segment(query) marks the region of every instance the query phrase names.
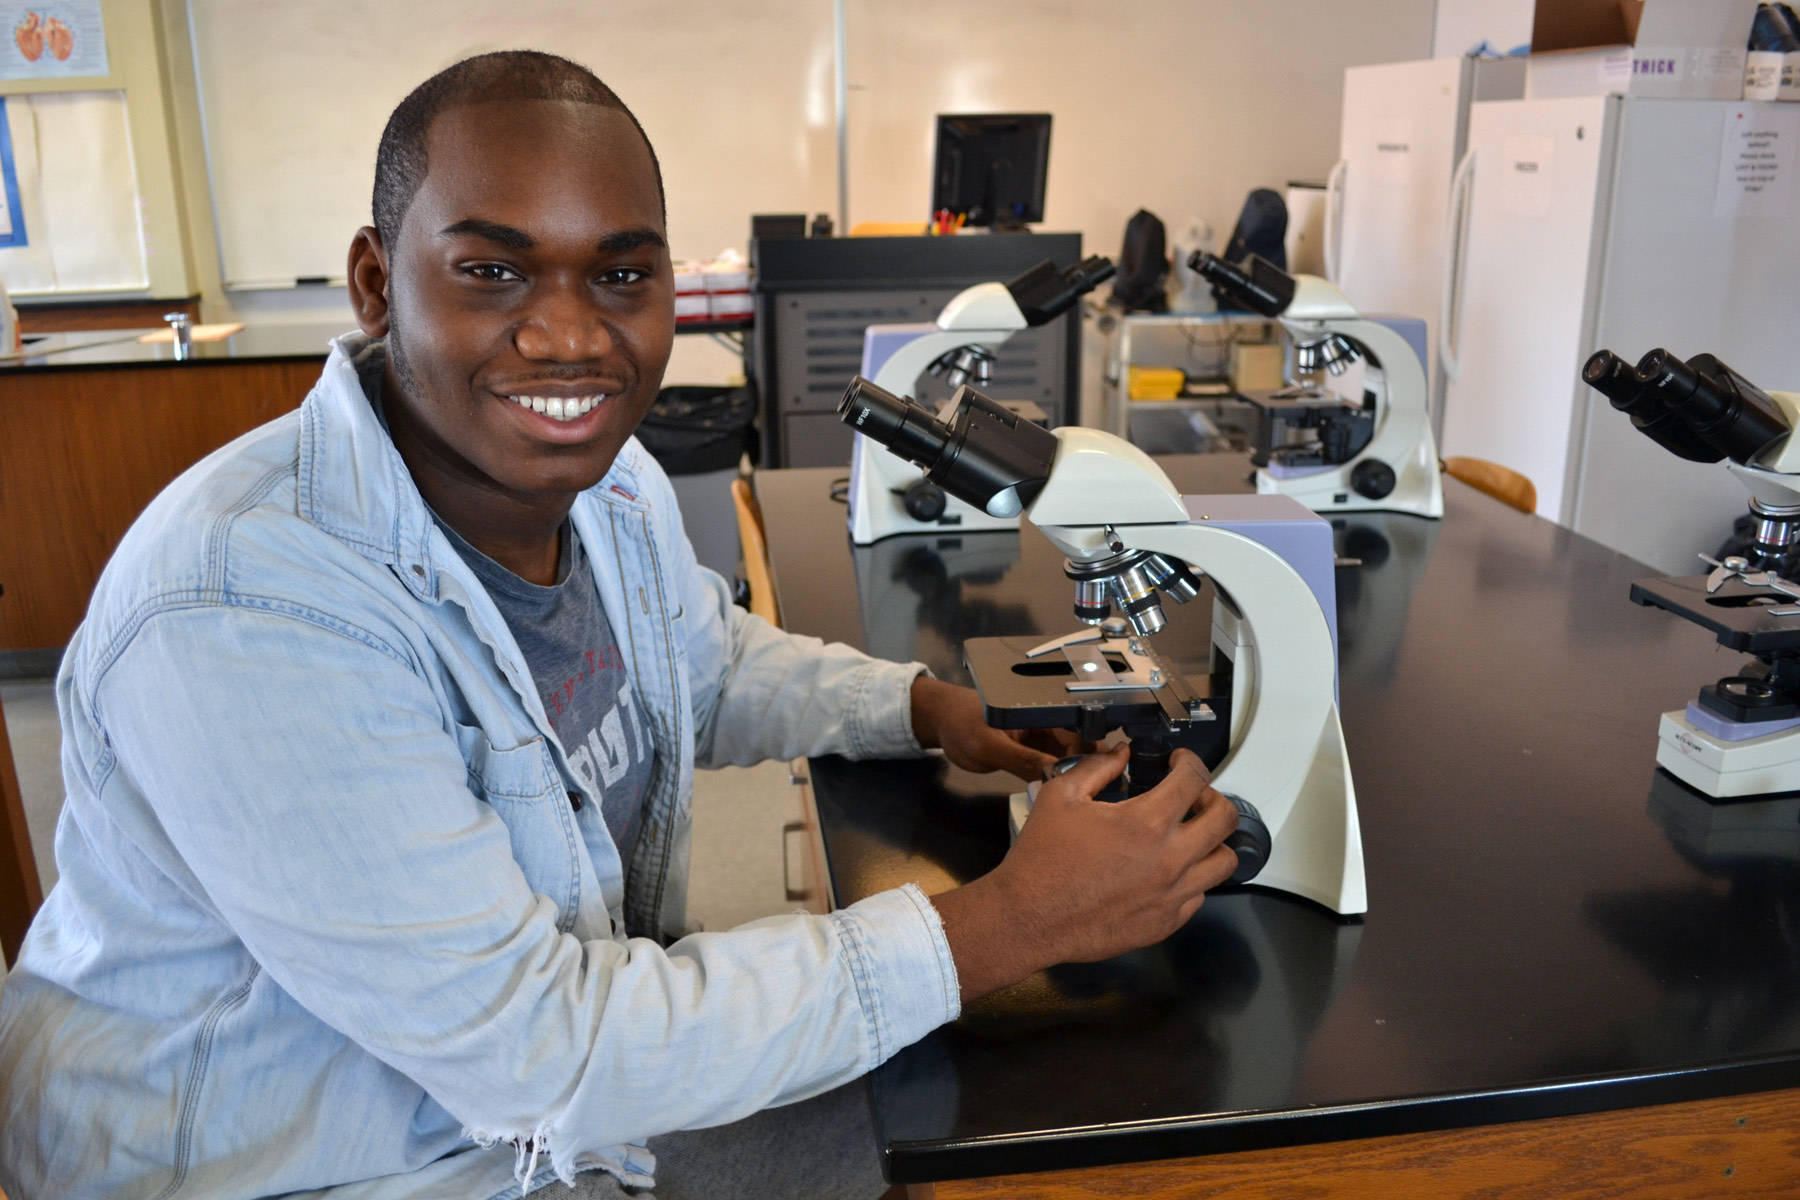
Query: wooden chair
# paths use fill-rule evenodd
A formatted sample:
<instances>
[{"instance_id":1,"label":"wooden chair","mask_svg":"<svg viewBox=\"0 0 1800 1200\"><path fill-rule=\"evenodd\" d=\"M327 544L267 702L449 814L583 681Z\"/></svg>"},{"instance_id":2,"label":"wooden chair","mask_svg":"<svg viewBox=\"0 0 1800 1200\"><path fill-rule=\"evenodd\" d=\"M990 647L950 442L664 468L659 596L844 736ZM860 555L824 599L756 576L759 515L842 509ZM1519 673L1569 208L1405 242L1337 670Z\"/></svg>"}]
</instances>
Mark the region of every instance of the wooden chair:
<instances>
[{"instance_id":1,"label":"wooden chair","mask_svg":"<svg viewBox=\"0 0 1800 1200\"><path fill-rule=\"evenodd\" d=\"M1537 500L1535 487L1531 480L1522 474L1490 461L1469 457L1452 457L1441 460L1444 473L1525 513L1535 513Z\"/></svg>"},{"instance_id":2,"label":"wooden chair","mask_svg":"<svg viewBox=\"0 0 1800 1200\"><path fill-rule=\"evenodd\" d=\"M9 739L6 735L4 709L0 705L0 948L9 966L15 962L27 927L43 899L42 887L32 848Z\"/></svg>"},{"instance_id":3,"label":"wooden chair","mask_svg":"<svg viewBox=\"0 0 1800 1200\"><path fill-rule=\"evenodd\" d=\"M750 591L750 611L779 627L781 622L769 564L762 514L747 479L741 477L732 481L731 488L740 536L741 550Z\"/></svg>"}]
</instances>

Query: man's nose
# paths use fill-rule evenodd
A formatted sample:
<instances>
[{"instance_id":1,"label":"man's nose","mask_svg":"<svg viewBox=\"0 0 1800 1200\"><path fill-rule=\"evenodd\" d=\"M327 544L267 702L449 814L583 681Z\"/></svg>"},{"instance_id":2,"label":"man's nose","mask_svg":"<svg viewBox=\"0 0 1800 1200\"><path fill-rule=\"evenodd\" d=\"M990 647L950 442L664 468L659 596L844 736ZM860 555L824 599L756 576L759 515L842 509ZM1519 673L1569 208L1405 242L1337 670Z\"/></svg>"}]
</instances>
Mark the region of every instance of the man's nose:
<instances>
[{"instance_id":1,"label":"man's nose","mask_svg":"<svg viewBox=\"0 0 1800 1200\"><path fill-rule=\"evenodd\" d=\"M534 360L564 362L590 361L604 356L612 347L613 342L601 308L587 293L586 281L541 283L532 299L530 309L514 333L515 346L523 357Z\"/></svg>"}]
</instances>

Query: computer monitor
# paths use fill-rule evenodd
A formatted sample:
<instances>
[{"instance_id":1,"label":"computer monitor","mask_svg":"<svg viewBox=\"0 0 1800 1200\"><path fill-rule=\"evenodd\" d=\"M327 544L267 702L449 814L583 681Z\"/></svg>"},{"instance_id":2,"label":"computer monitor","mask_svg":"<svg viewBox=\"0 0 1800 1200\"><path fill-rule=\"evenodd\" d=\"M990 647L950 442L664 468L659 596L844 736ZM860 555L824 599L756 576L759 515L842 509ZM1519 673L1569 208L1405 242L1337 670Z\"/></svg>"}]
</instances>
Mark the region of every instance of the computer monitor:
<instances>
[{"instance_id":1,"label":"computer monitor","mask_svg":"<svg viewBox=\"0 0 1800 1200\"><path fill-rule=\"evenodd\" d=\"M931 211L965 215L967 225L1015 230L1043 220L1051 117L1048 113L939 115L937 119Z\"/></svg>"}]
</instances>

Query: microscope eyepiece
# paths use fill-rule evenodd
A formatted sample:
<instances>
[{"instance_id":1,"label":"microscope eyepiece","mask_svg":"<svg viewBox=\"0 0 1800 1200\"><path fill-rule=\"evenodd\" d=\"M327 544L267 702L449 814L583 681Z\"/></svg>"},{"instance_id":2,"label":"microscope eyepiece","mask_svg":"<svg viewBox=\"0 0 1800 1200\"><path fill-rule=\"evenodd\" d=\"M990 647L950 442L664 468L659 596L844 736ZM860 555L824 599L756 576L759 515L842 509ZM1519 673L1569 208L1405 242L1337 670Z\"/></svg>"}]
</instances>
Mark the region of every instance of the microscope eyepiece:
<instances>
[{"instance_id":1,"label":"microscope eyepiece","mask_svg":"<svg viewBox=\"0 0 1800 1200\"><path fill-rule=\"evenodd\" d=\"M1678 416L1698 438L1734 461L1747 464L1774 440L1789 432L1788 425L1771 398L1710 354L1696 355L1686 363L1660 347L1645 354L1634 372L1635 381L1664 407Z\"/></svg>"},{"instance_id":2,"label":"microscope eyepiece","mask_svg":"<svg viewBox=\"0 0 1800 1200\"><path fill-rule=\"evenodd\" d=\"M994 516L1017 516L1046 483L1058 444L1055 435L968 386L960 387L953 398L954 409L947 424L913 400L893 394L859 376L849 386L838 408L841 421L924 469L926 477L956 497Z\"/></svg>"},{"instance_id":3,"label":"microscope eyepiece","mask_svg":"<svg viewBox=\"0 0 1800 1200\"><path fill-rule=\"evenodd\" d=\"M1582 370L1583 381L1607 397L1612 407L1630 417L1634 427L1680 458L1703 463L1717 462L1724 457L1723 453L1699 437L1675 411L1665 407L1656 392L1639 381L1634 366L1610 351L1601 349L1588 359Z\"/></svg>"},{"instance_id":4,"label":"microscope eyepiece","mask_svg":"<svg viewBox=\"0 0 1800 1200\"><path fill-rule=\"evenodd\" d=\"M906 459L923 464L935 460L949 442L950 432L928 409L908 398L895 395L859 376L846 392L837 410L845 423Z\"/></svg>"},{"instance_id":5,"label":"microscope eyepiece","mask_svg":"<svg viewBox=\"0 0 1800 1200\"><path fill-rule=\"evenodd\" d=\"M1196 250L1188 259L1188 267L1211 283L1224 295L1265 316L1274 317L1281 315L1293 301L1297 284L1293 276L1254 254L1249 255L1239 264L1234 264L1208 252Z\"/></svg>"}]
</instances>

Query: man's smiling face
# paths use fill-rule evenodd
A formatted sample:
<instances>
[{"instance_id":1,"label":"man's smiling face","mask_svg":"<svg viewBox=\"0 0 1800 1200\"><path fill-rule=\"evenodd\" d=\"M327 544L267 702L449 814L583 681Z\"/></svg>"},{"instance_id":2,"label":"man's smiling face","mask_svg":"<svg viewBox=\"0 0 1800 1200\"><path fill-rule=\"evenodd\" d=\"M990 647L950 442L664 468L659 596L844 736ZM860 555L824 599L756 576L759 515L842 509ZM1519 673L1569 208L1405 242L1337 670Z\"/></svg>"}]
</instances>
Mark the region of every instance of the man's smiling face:
<instances>
[{"instance_id":1,"label":"man's smiling face","mask_svg":"<svg viewBox=\"0 0 1800 1200\"><path fill-rule=\"evenodd\" d=\"M673 338L673 285L657 178L649 148L627 114L589 104L525 99L447 108L434 119L427 134L427 173L404 218L395 245L363 253L381 259L383 303L366 293L357 303L364 331L389 337L384 402L393 436L427 499L456 525L452 510L499 501L499 507L565 505L603 476L656 397ZM358 278L358 249L352 248L352 277Z\"/></svg>"}]
</instances>

